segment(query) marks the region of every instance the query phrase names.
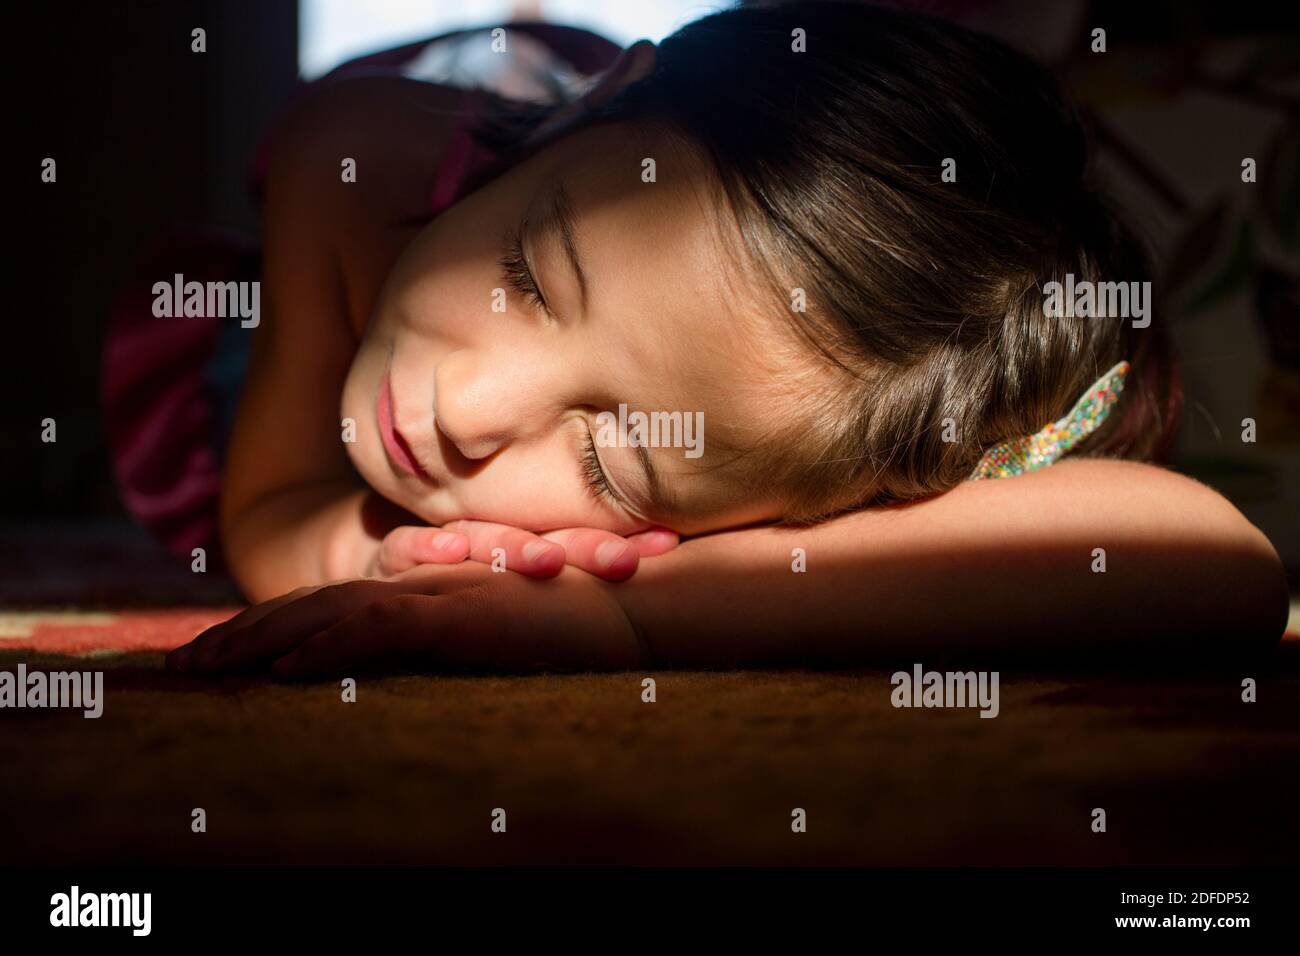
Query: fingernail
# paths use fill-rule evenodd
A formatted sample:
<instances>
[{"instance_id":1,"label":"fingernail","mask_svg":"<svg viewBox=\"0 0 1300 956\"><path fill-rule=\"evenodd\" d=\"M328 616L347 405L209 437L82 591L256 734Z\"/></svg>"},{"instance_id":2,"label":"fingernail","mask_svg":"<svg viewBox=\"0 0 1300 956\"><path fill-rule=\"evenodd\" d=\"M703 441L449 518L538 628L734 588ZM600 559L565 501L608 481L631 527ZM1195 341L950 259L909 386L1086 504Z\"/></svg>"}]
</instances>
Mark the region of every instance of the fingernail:
<instances>
[{"instance_id":1,"label":"fingernail","mask_svg":"<svg viewBox=\"0 0 1300 956\"><path fill-rule=\"evenodd\" d=\"M438 550L447 550L457 543L458 536L449 532L444 532L436 536L433 540L433 547Z\"/></svg>"},{"instance_id":2,"label":"fingernail","mask_svg":"<svg viewBox=\"0 0 1300 956\"><path fill-rule=\"evenodd\" d=\"M525 561L530 564L534 564L538 562L540 558L551 550L551 546L548 543L540 541L533 541L524 546L522 550L522 555Z\"/></svg>"},{"instance_id":3,"label":"fingernail","mask_svg":"<svg viewBox=\"0 0 1300 956\"><path fill-rule=\"evenodd\" d=\"M610 568L623 554L625 550L625 545L616 542L608 541L598 546L595 553L596 562L603 568Z\"/></svg>"}]
</instances>

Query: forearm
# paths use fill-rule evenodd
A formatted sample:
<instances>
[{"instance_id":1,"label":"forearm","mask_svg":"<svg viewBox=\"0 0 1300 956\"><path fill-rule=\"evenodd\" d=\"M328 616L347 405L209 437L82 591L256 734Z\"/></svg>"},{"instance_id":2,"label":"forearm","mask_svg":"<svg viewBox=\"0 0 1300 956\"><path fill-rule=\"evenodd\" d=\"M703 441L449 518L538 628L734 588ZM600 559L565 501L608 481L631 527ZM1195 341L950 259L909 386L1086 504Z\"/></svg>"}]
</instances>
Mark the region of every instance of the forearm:
<instances>
[{"instance_id":1,"label":"forearm","mask_svg":"<svg viewBox=\"0 0 1300 956\"><path fill-rule=\"evenodd\" d=\"M756 528L695 539L646 565L614 593L659 663L697 665L849 663L944 653L1019 654L1094 649L1158 650L1162 647L1232 651L1277 640L1285 620L1286 596L1280 565L1269 543L1219 496L1184 478L1125 463L1080 461L1011 480L969 483L943 496L904 507L867 510L810 528ZM797 572L795 549L804 549L807 570ZM1106 571L1095 571L1098 548L1105 550Z\"/></svg>"},{"instance_id":2,"label":"forearm","mask_svg":"<svg viewBox=\"0 0 1300 956\"><path fill-rule=\"evenodd\" d=\"M345 481L328 481L269 494L224 522L223 539L232 573L250 601L258 602L300 587L364 575L374 558L384 534L396 524L395 516L388 516L371 491Z\"/></svg>"}]
</instances>

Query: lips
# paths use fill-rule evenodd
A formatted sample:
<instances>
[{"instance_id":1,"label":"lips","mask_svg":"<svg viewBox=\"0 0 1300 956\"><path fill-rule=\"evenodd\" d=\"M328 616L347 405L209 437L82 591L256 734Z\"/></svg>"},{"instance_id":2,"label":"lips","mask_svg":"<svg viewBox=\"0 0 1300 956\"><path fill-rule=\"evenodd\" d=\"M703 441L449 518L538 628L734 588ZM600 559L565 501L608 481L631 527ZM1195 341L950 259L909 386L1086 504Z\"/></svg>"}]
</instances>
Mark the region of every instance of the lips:
<instances>
[{"instance_id":1,"label":"lips","mask_svg":"<svg viewBox=\"0 0 1300 956\"><path fill-rule=\"evenodd\" d=\"M413 454L408 443L395 426L390 372L386 371L380 385L376 406L377 418L381 439L388 456L397 469L409 475L432 481Z\"/></svg>"}]
</instances>

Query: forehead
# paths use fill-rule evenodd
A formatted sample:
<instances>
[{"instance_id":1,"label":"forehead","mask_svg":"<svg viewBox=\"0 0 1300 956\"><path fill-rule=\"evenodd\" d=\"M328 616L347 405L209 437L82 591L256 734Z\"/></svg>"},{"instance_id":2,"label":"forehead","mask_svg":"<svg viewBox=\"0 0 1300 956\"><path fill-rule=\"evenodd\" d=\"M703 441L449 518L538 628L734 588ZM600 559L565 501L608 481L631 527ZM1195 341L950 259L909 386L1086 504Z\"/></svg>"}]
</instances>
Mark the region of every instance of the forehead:
<instances>
[{"instance_id":1,"label":"forehead","mask_svg":"<svg viewBox=\"0 0 1300 956\"><path fill-rule=\"evenodd\" d=\"M581 255L589 278L591 330L619 377L613 399L646 408L705 412L706 466L710 439L716 448L748 446L756 436L769 432L774 420L789 421L790 411L778 397L785 389L796 354L791 319L783 304L744 256L740 229L726 202L721 184L706 158L677 138L652 127L611 124L578 132L557 144L544 181L560 180L571 197ZM647 160L653 161L653 181L646 181Z\"/></svg>"}]
</instances>

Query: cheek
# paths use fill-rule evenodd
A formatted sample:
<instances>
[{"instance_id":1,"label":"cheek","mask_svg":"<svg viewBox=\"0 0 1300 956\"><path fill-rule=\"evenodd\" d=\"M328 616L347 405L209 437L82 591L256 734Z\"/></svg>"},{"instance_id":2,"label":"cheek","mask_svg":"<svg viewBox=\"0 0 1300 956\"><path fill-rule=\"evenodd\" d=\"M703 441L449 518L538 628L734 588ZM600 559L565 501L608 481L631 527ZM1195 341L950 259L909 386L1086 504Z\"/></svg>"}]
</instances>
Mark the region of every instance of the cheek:
<instances>
[{"instance_id":1,"label":"cheek","mask_svg":"<svg viewBox=\"0 0 1300 956\"><path fill-rule=\"evenodd\" d=\"M416 349L444 353L452 349L479 348L491 343L507 326L507 315L493 311L495 289L504 285L493 270L493 263L465 260L451 265L436 266L395 290L375 316L376 337L395 343L399 358Z\"/></svg>"},{"instance_id":2,"label":"cheek","mask_svg":"<svg viewBox=\"0 0 1300 956\"><path fill-rule=\"evenodd\" d=\"M462 334L490 313L492 288L500 285L498 257L482 236L456 230L445 215L414 241L394 266L376 303L367 335L390 339L412 334L428 338L448 337Z\"/></svg>"},{"instance_id":3,"label":"cheek","mask_svg":"<svg viewBox=\"0 0 1300 956\"><path fill-rule=\"evenodd\" d=\"M503 238L518 220L520 212L499 197L477 194L445 211L416 241L394 275L403 288L405 301L438 312L469 313L480 319L491 313L493 289L506 285L500 260L504 252Z\"/></svg>"},{"instance_id":4,"label":"cheek","mask_svg":"<svg viewBox=\"0 0 1300 956\"><path fill-rule=\"evenodd\" d=\"M354 358L344 382L340 402L340 418L355 420L358 437L375 429L374 414L367 414L365 394L374 392L377 388L378 371L373 354L376 350L363 344Z\"/></svg>"},{"instance_id":5,"label":"cheek","mask_svg":"<svg viewBox=\"0 0 1300 956\"><path fill-rule=\"evenodd\" d=\"M382 494L392 482L378 431L375 400L386 359L386 352L367 341L358 352L345 380L340 401L340 437L345 438L345 419L354 422L352 441L344 441L344 447L354 466L366 482Z\"/></svg>"},{"instance_id":6,"label":"cheek","mask_svg":"<svg viewBox=\"0 0 1300 956\"><path fill-rule=\"evenodd\" d=\"M595 501L580 483L576 462L520 451L512 457L506 453L467 482L460 491L465 510L482 520L493 521L534 531L543 531L577 527L591 527L625 533L637 527L635 523Z\"/></svg>"}]
</instances>

